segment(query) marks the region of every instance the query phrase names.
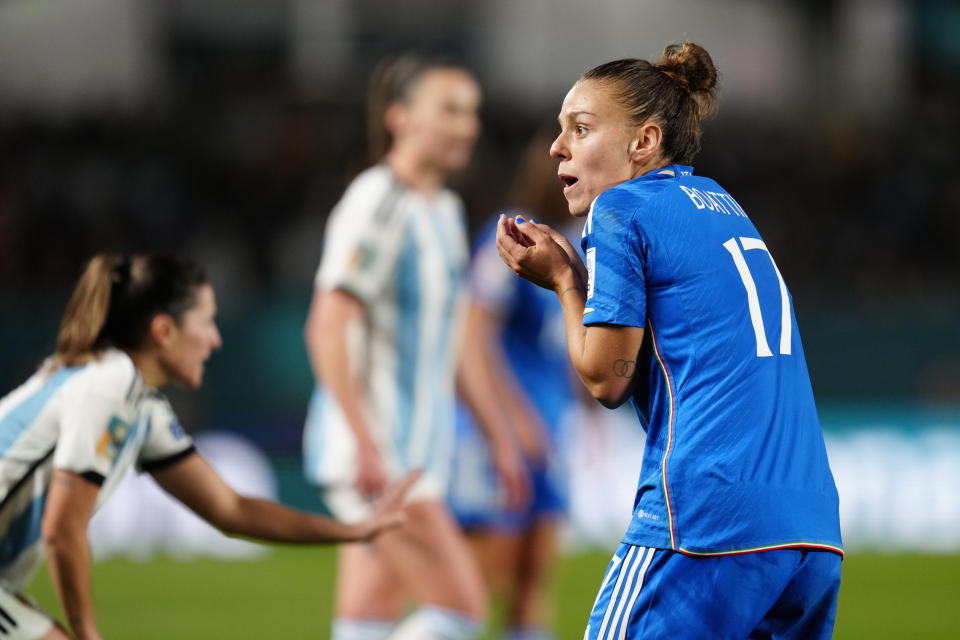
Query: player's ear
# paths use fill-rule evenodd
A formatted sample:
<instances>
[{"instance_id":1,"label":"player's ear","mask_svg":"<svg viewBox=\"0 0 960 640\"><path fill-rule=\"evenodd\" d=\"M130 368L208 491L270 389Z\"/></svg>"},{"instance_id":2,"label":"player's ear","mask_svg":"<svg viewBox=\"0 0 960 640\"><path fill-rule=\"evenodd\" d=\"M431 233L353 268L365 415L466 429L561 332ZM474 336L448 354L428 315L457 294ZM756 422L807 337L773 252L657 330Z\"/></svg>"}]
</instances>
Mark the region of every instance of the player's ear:
<instances>
[{"instance_id":1,"label":"player's ear","mask_svg":"<svg viewBox=\"0 0 960 640\"><path fill-rule=\"evenodd\" d=\"M662 141L662 130L655 122L649 121L636 128L630 148L630 159L637 164L644 164L659 153Z\"/></svg>"},{"instance_id":2,"label":"player's ear","mask_svg":"<svg viewBox=\"0 0 960 640\"><path fill-rule=\"evenodd\" d=\"M162 348L167 347L175 339L178 329L173 317L167 314L161 313L156 315L150 320L149 331L150 336L155 343Z\"/></svg>"},{"instance_id":3,"label":"player's ear","mask_svg":"<svg viewBox=\"0 0 960 640\"><path fill-rule=\"evenodd\" d=\"M400 101L395 101L388 105L384 113L384 125L386 128L395 139L402 130L405 125L407 112L406 105Z\"/></svg>"}]
</instances>

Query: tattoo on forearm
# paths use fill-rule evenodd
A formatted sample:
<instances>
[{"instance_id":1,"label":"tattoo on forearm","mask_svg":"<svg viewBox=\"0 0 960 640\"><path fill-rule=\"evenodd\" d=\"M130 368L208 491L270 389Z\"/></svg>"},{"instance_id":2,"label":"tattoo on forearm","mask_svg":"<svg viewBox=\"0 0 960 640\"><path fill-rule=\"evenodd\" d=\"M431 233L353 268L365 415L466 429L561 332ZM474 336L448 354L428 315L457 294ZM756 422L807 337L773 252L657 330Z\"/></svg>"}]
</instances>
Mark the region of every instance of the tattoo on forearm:
<instances>
[{"instance_id":1,"label":"tattoo on forearm","mask_svg":"<svg viewBox=\"0 0 960 640\"><path fill-rule=\"evenodd\" d=\"M635 370L635 361L631 360L617 359L613 365L613 372L616 377L631 378Z\"/></svg>"},{"instance_id":2,"label":"tattoo on forearm","mask_svg":"<svg viewBox=\"0 0 960 640\"><path fill-rule=\"evenodd\" d=\"M578 290L578 286L570 286L564 290L559 294L559 298L562 299L567 293L571 291Z\"/></svg>"}]
</instances>

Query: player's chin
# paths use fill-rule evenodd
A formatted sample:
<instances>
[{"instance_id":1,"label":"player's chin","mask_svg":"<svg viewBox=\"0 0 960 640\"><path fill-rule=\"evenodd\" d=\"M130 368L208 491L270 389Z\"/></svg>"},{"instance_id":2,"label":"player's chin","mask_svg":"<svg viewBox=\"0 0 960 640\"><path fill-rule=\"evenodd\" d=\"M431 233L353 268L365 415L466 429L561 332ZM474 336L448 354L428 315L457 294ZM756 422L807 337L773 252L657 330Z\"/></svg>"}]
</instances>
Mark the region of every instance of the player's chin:
<instances>
[{"instance_id":1,"label":"player's chin","mask_svg":"<svg viewBox=\"0 0 960 640\"><path fill-rule=\"evenodd\" d=\"M204 374L204 369L203 365L200 365L183 374L180 381L183 385L193 389L199 389L202 385Z\"/></svg>"},{"instance_id":2,"label":"player's chin","mask_svg":"<svg viewBox=\"0 0 960 640\"><path fill-rule=\"evenodd\" d=\"M589 202L585 202L583 198L575 197L571 198L567 197L569 213L575 217L581 217L586 216L589 211Z\"/></svg>"}]
</instances>

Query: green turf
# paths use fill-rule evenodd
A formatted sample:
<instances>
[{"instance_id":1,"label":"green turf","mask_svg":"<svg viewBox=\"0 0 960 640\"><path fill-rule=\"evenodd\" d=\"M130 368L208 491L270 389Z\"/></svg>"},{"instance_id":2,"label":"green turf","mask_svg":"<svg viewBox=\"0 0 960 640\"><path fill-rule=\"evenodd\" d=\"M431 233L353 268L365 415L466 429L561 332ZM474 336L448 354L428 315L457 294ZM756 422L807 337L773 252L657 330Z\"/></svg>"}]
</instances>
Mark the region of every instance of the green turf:
<instances>
[{"instance_id":1,"label":"green turf","mask_svg":"<svg viewBox=\"0 0 960 640\"><path fill-rule=\"evenodd\" d=\"M101 630L107 638L167 639L228 638L233 640L272 638L327 638L331 611L335 554L329 549L277 548L263 559L239 562L201 560L184 562L163 558L143 562L115 559L95 565L93 575L96 607ZM846 640L860 638L960 638L960 556L849 554L844 562L844 574L835 637ZM558 564L552 583L556 603L555 614L559 638L579 640L609 556L607 551L568 556ZM41 572L29 590L48 611L62 617L46 572Z\"/></svg>"}]
</instances>

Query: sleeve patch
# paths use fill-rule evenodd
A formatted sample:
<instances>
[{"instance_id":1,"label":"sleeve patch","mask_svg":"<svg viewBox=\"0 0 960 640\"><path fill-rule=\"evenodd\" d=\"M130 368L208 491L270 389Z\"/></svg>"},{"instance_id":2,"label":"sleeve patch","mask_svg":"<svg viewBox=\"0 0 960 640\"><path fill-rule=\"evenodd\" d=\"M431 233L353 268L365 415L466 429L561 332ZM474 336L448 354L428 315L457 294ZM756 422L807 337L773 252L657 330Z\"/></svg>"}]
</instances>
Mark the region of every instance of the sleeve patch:
<instances>
[{"instance_id":1,"label":"sleeve patch","mask_svg":"<svg viewBox=\"0 0 960 640\"><path fill-rule=\"evenodd\" d=\"M112 462L120 452L133 431L131 425L116 416L113 416L98 442L96 449L98 455Z\"/></svg>"},{"instance_id":2,"label":"sleeve patch","mask_svg":"<svg viewBox=\"0 0 960 640\"><path fill-rule=\"evenodd\" d=\"M377 253L375 247L368 244L360 244L353 252L349 260L349 265L351 269L362 272L369 270L374 264Z\"/></svg>"},{"instance_id":3,"label":"sleeve patch","mask_svg":"<svg viewBox=\"0 0 960 640\"><path fill-rule=\"evenodd\" d=\"M594 291L596 264L596 247L590 247L585 252L587 272L588 276L587 291L587 298L588 300L594 296Z\"/></svg>"}]
</instances>

